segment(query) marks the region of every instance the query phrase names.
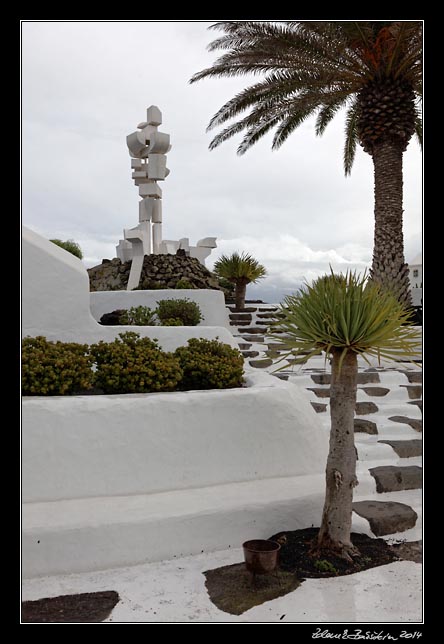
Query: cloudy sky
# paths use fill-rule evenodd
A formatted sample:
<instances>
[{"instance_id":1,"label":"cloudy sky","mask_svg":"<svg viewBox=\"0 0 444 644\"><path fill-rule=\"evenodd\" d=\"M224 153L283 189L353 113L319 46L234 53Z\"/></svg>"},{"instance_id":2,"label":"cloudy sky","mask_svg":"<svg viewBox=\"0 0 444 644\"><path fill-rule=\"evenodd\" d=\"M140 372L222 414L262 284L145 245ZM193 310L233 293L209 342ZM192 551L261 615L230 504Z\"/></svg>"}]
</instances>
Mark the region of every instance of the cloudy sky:
<instances>
[{"instance_id":1,"label":"cloudy sky","mask_svg":"<svg viewBox=\"0 0 444 644\"><path fill-rule=\"evenodd\" d=\"M22 223L48 238L75 239L83 249L87 268L100 263L103 258L112 258L123 229L138 225L138 192L132 181L126 135L135 130L151 104L158 105L164 115L160 130L170 134L172 146L167 163L171 173L163 184L163 237L170 240L188 236L192 244L204 236L217 236L218 247L206 262L210 270L217 257L235 250L248 252L266 266L269 276L259 284L248 288L247 296L278 302L284 293L294 293L304 279L310 280L327 270L330 263L336 271L370 265L373 241L373 179L371 158L359 148L351 177L344 178L342 159L344 119L340 112L321 138L315 136L313 119L294 132L279 151L271 152L271 135L265 137L241 158L235 152L240 139L235 137L210 153L208 146L213 134L205 132L209 121L220 106L248 84L251 79L208 79L190 86L190 76L213 63L216 57L205 48L219 33L207 29L212 22L140 21L135 22L27 21L22 23ZM412 140L404 157L404 233L407 262L422 249L422 163L419 145Z\"/></svg>"}]
</instances>

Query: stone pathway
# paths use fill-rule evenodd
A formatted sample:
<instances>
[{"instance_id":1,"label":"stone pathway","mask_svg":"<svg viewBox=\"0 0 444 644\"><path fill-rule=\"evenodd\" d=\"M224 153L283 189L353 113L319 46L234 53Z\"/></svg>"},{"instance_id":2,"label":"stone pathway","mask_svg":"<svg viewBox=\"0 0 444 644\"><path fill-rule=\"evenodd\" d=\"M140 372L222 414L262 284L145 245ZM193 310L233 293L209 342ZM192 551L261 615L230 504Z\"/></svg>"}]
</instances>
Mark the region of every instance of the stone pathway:
<instances>
[{"instance_id":1,"label":"stone pathway","mask_svg":"<svg viewBox=\"0 0 444 644\"><path fill-rule=\"evenodd\" d=\"M394 539L402 539L404 532L421 539L422 439L422 369L410 363L395 363L381 367L370 367L361 360L359 364L357 400L355 414L355 440L358 456L357 472L360 483L355 493L354 513L366 521L374 535ZM315 412L319 414L325 430L329 432L330 426L329 404L331 375L328 362L322 357L311 358L306 365L299 366L292 365L290 360L278 362L288 348L267 335L269 325L275 318L277 307L259 304L248 307L248 313L241 313L230 307L230 322L233 334L238 337L240 349L245 357L247 369L254 368L264 369L278 377L305 388ZM284 369L276 372L284 364Z\"/></svg>"}]
</instances>

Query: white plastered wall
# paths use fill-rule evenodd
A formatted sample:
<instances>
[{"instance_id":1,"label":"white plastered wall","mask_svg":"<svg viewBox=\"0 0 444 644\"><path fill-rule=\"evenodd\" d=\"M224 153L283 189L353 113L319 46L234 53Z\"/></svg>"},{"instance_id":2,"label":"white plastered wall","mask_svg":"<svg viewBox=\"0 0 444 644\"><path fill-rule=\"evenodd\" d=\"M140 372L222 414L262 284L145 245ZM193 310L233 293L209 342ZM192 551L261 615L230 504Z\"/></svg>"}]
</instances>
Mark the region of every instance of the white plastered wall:
<instances>
[{"instance_id":1,"label":"white plastered wall","mask_svg":"<svg viewBox=\"0 0 444 644\"><path fill-rule=\"evenodd\" d=\"M22 476L24 501L30 502L77 498L141 494L217 485L234 482L322 473L325 467L329 440L303 389L261 372L247 376L248 387L237 389L168 393L62 397L30 397L24 399L22 408L23 428L23 467Z\"/></svg>"},{"instance_id":2,"label":"white plastered wall","mask_svg":"<svg viewBox=\"0 0 444 644\"><path fill-rule=\"evenodd\" d=\"M79 259L23 225L22 235L22 337L42 335L51 340L91 343L101 340L112 341L120 333L126 330L136 331L143 337L157 338L161 347L167 351L171 351L186 343L189 338L196 337L212 339L216 337L221 341L237 348L237 344L232 335L225 326L171 327L102 326L92 317L90 305L89 279L86 269ZM210 290L210 297L214 297Z\"/></svg>"},{"instance_id":3,"label":"white plastered wall","mask_svg":"<svg viewBox=\"0 0 444 644\"><path fill-rule=\"evenodd\" d=\"M135 291L99 291L90 293L91 313L98 322L103 314L119 309L127 309L138 306L146 306L152 309L156 309L158 301L168 299L182 299L186 298L198 304L204 317L199 326L220 326L230 329L228 313L225 303L224 295L221 291L205 289L161 289L157 290Z\"/></svg>"}]
</instances>

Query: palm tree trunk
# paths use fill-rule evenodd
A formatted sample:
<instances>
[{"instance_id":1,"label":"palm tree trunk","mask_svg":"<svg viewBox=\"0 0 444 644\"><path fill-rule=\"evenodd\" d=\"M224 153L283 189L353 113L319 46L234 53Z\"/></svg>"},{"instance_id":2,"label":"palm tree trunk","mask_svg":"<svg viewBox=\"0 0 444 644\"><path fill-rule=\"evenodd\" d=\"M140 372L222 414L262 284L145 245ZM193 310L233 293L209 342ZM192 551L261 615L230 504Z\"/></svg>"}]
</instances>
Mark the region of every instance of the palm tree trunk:
<instances>
[{"instance_id":1,"label":"palm tree trunk","mask_svg":"<svg viewBox=\"0 0 444 644\"><path fill-rule=\"evenodd\" d=\"M350 539L352 510L353 488L357 485L356 470L356 451L354 443L354 416L356 400L357 378L357 358L355 353L348 352L343 361L341 371L339 369L340 350L333 350L331 388L330 392L331 426L329 452L326 469L326 493L321 526L318 536L317 543L314 547L316 551L323 552L327 551L345 558L349 560L358 553L357 549L353 546Z\"/></svg>"},{"instance_id":2,"label":"palm tree trunk","mask_svg":"<svg viewBox=\"0 0 444 644\"><path fill-rule=\"evenodd\" d=\"M236 281L235 300L235 305L236 309L245 309L245 304L246 290L247 282L241 278Z\"/></svg>"},{"instance_id":3,"label":"palm tree trunk","mask_svg":"<svg viewBox=\"0 0 444 644\"><path fill-rule=\"evenodd\" d=\"M403 227L403 197L402 150L399 144L386 140L375 144L372 155L374 166L375 224L373 260L371 272L372 279L393 290L401 303L408 307L412 307L408 268L404 258Z\"/></svg>"}]
</instances>

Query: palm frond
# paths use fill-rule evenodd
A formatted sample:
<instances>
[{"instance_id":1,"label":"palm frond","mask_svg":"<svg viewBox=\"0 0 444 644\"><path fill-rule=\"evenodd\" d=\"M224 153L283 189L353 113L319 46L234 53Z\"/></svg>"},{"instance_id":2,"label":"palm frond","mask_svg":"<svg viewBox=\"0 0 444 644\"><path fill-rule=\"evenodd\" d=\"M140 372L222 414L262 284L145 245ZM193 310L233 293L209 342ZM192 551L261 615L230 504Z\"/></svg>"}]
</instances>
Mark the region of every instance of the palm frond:
<instances>
[{"instance_id":1,"label":"palm frond","mask_svg":"<svg viewBox=\"0 0 444 644\"><path fill-rule=\"evenodd\" d=\"M345 176L349 175L354 161L358 139L357 127L358 119L358 107L357 102L355 99L347 110L345 121L345 134L344 157L344 166Z\"/></svg>"},{"instance_id":2,"label":"palm frond","mask_svg":"<svg viewBox=\"0 0 444 644\"><path fill-rule=\"evenodd\" d=\"M317 135L322 135L328 125L346 101L346 97L342 97L337 100L322 106L319 112L316 120L315 129Z\"/></svg>"},{"instance_id":3,"label":"palm frond","mask_svg":"<svg viewBox=\"0 0 444 644\"><path fill-rule=\"evenodd\" d=\"M394 295L368 279L367 275L359 276L354 272L336 275L331 270L331 274L319 278L311 285L306 284L296 295L287 296L279 309L280 317L269 334L278 342L284 343L290 348L284 357L295 356L302 362L307 359L304 354L308 351L314 352L338 350L345 354L350 351L360 355L374 356L391 360L412 359L417 355L420 344L420 334L409 324L410 312L405 310ZM275 336L276 330L281 332Z\"/></svg>"},{"instance_id":4,"label":"palm frond","mask_svg":"<svg viewBox=\"0 0 444 644\"><path fill-rule=\"evenodd\" d=\"M415 134L419 144L422 150L423 142L423 137L422 120L421 116L418 114L416 119L415 122Z\"/></svg>"},{"instance_id":5,"label":"palm frond","mask_svg":"<svg viewBox=\"0 0 444 644\"><path fill-rule=\"evenodd\" d=\"M249 283L253 283L265 277L267 274L266 268L246 252L241 253L235 252L229 256L223 255L215 262L213 270L217 276L233 281L240 279L244 279Z\"/></svg>"}]
</instances>

